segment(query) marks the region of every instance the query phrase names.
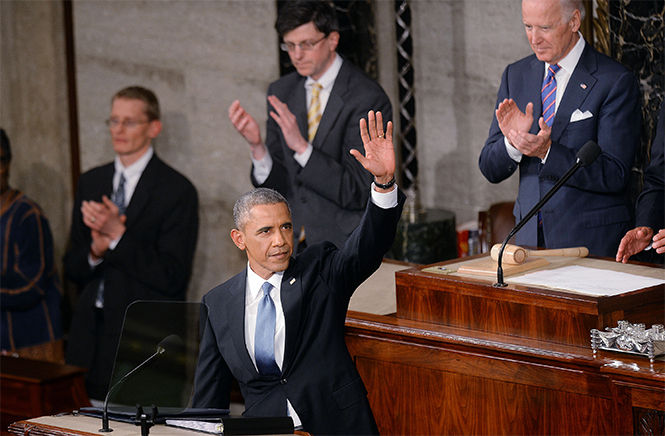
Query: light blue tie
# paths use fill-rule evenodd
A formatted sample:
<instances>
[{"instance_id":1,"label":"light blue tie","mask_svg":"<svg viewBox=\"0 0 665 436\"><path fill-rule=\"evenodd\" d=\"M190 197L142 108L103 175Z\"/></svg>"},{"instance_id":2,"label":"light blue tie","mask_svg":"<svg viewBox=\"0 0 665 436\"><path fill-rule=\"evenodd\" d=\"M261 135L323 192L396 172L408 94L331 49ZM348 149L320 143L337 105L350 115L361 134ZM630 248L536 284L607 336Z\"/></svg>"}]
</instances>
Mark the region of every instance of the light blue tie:
<instances>
[{"instance_id":1,"label":"light blue tie","mask_svg":"<svg viewBox=\"0 0 665 436\"><path fill-rule=\"evenodd\" d=\"M275 361L274 344L276 317L276 311L274 303L270 296L270 292L273 286L268 282L264 282L261 288L263 295L258 307L255 336L255 356L256 364L260 374L265 375L279 375L281 372Z\"/></svg>"},{"instance_id":2,"label":"light blue tie","mask_svg":"<svg viewBox=\"0 0 665 436\"><path fill-rule=\"evenodd\" d=\"M122 215L124 214L126 209L125 198L125 180L124 173L121 173L117 189L113 193L111 199L114 204L119 208L119 214Z\"/></svg>"}]
</instances>

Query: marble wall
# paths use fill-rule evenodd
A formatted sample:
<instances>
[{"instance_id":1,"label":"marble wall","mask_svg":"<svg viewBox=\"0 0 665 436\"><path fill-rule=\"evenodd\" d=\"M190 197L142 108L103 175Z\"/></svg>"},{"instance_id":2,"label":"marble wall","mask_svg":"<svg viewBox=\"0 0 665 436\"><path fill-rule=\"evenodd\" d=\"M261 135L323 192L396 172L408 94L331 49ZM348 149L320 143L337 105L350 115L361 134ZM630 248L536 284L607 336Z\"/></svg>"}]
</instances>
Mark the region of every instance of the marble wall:
<instances>
[{"instance_id":1,"label":"marble wall","mask_svg":"<svg viewBox=\"0 0 665 436\"><path fill-rule=\"evenodd\" d=\"M208 289L243 268L245 259L229 239L232 204L240 193L250 189L248 150L227 119L227 106L237 97L264 127L265 117L265 89L278 75L277 39L273 27L276 9L274 0L195 0L119 1L77 0L73 2L81 167L83 171L110 160L113 155L105 124L112 94L126 85L139 84L152 88L160 98L165 129L156 142L157 153L193 181L199 192L201 225L189 298L197 301ZM478 171L477 159L487 134L502 71L506 64L530 53L521 24L520 2L513 0L416 0L411 2L412 14L420 192L422 206L455 211L458 222L474 219L478 211L497 201L515 199L517 176L499 185L489 185ZM36 141L28 142L31 152L18 153L13 176L45 203L60 249L64 246L69 224L70 195L66 129L64 58L59 2L4 2L0 1L2 16L2 124L11 124L17 138L34 139L36 130L43 129ZM394 1L374 0L378 51L378 77L397 109ZM43 60L37 71L48 79L17 74L33 61L32 56ZM27 13L30 21L20 29L39 29L20 36L17 25L6 26ZM58 183L38 182L47 163ZM34 87L43 88L44 101L31 99ZM36 126L19 134L20 118ZM40 110L25 111L21 102L28 101ZM35 167L32 161L45 162Z\"/></svg>"},{"instance_id":2,"label":"marble wall","mask_svg":"<svg viewBox=\"0 0 665 436\"><path fill-rule=\"evenodd\" d=\"M66 75L64 48L64 28L62 3L53 1L30 2L2 0L0 4L0 126L6 130L10 139L13 157L10 170L10 186L21 190L40 205L49 219L54 238L56 258L60 259L64 252L72 205L72 197Z\"/></svg>"}]
</instances>

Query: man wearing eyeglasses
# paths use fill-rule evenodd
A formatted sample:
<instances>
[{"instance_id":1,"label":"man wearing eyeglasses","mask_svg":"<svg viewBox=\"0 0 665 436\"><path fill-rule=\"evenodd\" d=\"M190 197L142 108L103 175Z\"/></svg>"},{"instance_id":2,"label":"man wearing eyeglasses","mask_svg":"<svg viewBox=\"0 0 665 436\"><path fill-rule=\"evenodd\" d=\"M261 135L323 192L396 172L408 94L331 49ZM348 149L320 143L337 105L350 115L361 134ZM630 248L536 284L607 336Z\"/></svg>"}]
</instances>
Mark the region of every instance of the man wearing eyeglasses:
<instances>
[{"instance_id":1,"label":"man wearing eyeglasses","mask_svg":"<svg viewBox=\"0 0 665 436\"><path fill-rule=\"evenodd\" d=\"M335 12L328 2L319 1L303 2L287 2L281 7L275 27L282 40L281 48L288 53L296 71L286 75L270 85L268 91L268 116L265 142L261 137L259 125L236 99L229 108L229 116L233 124L250 145L252 165L251 179L254 186L273 188L285 196L291 207L294 227L294 237L300 241L297 251L303 250L305 237L307 245L328 240L340 247L359 222L368 199L367 187L372 178L348 152L354 148L363 152L362 143L358 134L358 120L366 116L370 109L382 112L385 119L392 119L391 103L381 87L348 61L339 56L336 51L340 36Z\"/></svg>"},{"instance_id":2,"label":"man wearing eyeglasses","mask_svg":"<svg viewBox=\"0 0 665 436\"><path fill-rule=\"evenodd\" d=\"M107 121L115 154L115 161L89 170L80 177L73 211L69 247L65 257L65 273L81 290L71 325L66 358L68 363L88 368L86 385L90 399L104 400L111 377L125 310L134 300L184 300L191 271L198 230L198 199L196 190L189 180L161 160L154 151L152 143L162 129L158 100L152 91L138 86L121 89L113 97L110 117Z\"/></svg>"}]
</instances>

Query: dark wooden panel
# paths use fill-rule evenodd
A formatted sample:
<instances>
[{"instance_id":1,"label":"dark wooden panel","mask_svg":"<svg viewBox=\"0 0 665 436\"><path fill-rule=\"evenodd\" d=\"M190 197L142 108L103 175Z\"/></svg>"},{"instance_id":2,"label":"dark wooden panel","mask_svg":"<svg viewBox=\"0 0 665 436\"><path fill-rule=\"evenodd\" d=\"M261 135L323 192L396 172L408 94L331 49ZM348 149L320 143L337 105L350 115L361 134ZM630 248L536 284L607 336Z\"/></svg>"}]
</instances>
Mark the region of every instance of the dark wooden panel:
<instances>
[{"instance_id":1,"label":"dark wooden panel","mask_svg":"<svg viewBox=\"0 0 665 436\"><path fill-rule=\"evenodd\" d=\"M634 323L642 322L648 325L662 323L665 318L665 284L610 297L604 296L599 297L518 285L509 285L504 288L493 288L491 281L450 275L443 275L422 271L418 267L396 273L397 318L439 323L446 325L485 332L523 337L557 343L584 346L589 345L589 331L593 328L602 329L607 326L615 326L619 320L625 319Z\"/></svg>"},{"instance_id":2,"label":"dark wooden panel","mask_svg":"<svg viewBox=\"0 0 665 436\"><path fill-rule=\"evenodd\" d=\"M665 362L660 361L650 364L648 358L618 353L600 352L595 356L589 347L573 346L397 318L351 312L347 317L346 341L350 352L368 389L370 402L381 434L514 434L518 435L583 434L631 434L637 424L633 412L636 408L665 411ZM644 414L650 420L638 419L650 423L655 423L654 415Z\"/></svg>"}]
</instances>

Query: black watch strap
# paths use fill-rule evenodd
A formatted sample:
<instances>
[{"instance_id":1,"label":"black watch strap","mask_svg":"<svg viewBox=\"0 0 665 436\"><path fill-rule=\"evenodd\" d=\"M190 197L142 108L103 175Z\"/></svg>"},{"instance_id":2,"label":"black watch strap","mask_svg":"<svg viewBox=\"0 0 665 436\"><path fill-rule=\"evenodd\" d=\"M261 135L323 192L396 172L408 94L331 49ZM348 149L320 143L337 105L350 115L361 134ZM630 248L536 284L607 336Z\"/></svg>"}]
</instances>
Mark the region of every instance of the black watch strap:
<instances>
[{"instance_id":1,"label":"black watch strap","mask_svg":"<svg viewBox=\"0 0 665 436\"><path fill-rule=\"evenodd\" d=\"M386 184L382 184L377 182L375 178L374 182L375 186L382 189L388 189L392 187L395 184L396 180L394 176L393 176L391 180L387 183Z\"/></svg>"}]
</instances>

